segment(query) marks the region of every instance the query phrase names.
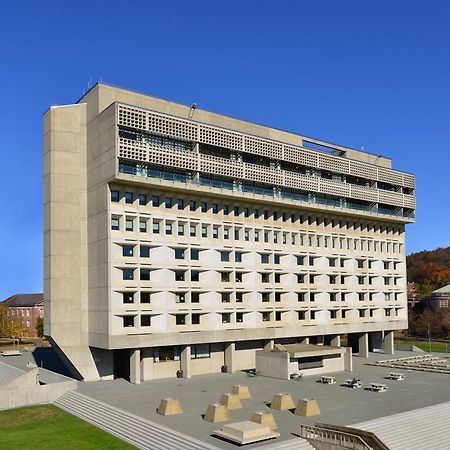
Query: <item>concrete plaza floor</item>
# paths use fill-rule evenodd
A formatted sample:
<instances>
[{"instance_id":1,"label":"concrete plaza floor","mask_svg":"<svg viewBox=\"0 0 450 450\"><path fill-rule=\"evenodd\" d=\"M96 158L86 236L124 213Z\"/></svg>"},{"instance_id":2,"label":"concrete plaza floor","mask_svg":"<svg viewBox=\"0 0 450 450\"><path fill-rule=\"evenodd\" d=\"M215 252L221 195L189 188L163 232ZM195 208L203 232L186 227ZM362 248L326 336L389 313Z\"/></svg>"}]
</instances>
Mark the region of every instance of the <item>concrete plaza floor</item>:
<instances>
[{"instance_id":1,"label":"concrete plaza floor","mask_svg":"<svg viewBox=\"0 0 450 450\"><path fill-rule=\"evenodd\" d=\"M368 359L353 357L353 372L342 372L335 374L338 383L334 385L323 385L315 381L320 377L305 377L298 381L273 379L260 376L249 378L244 372L198 376L188 379L167 379L144 382L140 385L132 385L123 380L108 381L88 383L79 383L78 391L104 402L224 449L236 447L211 436L212 432L221 427L221 424L212 424L201 420L209 403L218 402L222 393L230 392L233 384L247 384L252 395L252 399L243 401L243 409L230 411L230 422L249 420L253 412L266 410L272 412L278 424L281 435L275 442L291 439L299 432L299 423L312 424L317 421L342 425L349 425L393 414L429 406L450 400L450 375L412 371L404 371L407 380L398 382L383 379L392 369L367 365L368 362L383 359L389 359L388 355L371 353ZM280 412L270 410L268 406L274 393L289 392L295 401L304 398L313 398L318 401L322 415L308 418L296 416L290 411ZM184 411L183 415L164 417L155 412L162 397L175 397L179 399ZM375 393L359 389L351 389L340 386L343 381L353 377L360 378L365 386L373 382L389 385L386 393ZM418 355L410 352L396 352L395 357ZM253 444L245 448L261 448L263 444Z\"/></svg>"}]
</instances>

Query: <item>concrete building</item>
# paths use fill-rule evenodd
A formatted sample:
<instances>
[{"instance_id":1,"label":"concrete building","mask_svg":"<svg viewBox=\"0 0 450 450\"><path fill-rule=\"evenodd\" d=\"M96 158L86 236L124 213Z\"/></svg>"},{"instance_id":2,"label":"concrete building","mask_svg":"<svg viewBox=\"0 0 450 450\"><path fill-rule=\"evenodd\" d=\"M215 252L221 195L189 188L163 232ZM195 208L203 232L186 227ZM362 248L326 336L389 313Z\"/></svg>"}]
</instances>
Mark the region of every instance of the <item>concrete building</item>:
<instances>
[{"instance_id":1,"label":"concrete building","mask_svg":"<svg viewBox=\"0 0 450 450\"><path fill-rule=\"evenodd\" d=\"M230 371L255 367L255 350L272 348L274 344L321 343L339 345L339 336L346 333L362 357L372 348L384 345L390 353L393 349L393 331L407 328L405 225L414 221L415 181L412 175L391 169L391 159L102 84L97 84L74 105L51 107L45 114L45 332L81 377L88 381L128 375L133 382L173 376L182 368L184 377L220 371L223 365Z\"/></svg>"},{"instance_id":2,"label":"concrete building","mask_svg":"<svg viewBox=\"0 0 450 450\"><path fill-rule=\"evenodd\" d=\"M36 328L38 319L43 317L43 293L37 293L33 294L16 294L8 298L1 304L6 307L8 316L21 322L22 326L26 328L28 333L28 337L37 337L37 332Z\"/></svg>"}]
</instances>

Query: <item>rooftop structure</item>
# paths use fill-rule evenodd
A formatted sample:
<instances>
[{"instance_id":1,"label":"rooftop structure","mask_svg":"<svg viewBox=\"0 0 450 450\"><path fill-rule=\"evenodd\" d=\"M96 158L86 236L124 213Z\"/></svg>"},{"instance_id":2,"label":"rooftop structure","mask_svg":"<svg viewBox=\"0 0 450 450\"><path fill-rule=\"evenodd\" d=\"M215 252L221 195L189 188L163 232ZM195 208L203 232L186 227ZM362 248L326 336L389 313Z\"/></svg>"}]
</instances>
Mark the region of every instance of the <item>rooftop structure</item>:
<instances>
[{"instance_id":1,"label":"rooftop structure","mask_svg":"<svg viewBox=\"0 0 450 450\"><path fill-rule=\"evenodd\" d=\"M46 314L45 333L53 340L79 377L88 380L126 376L137 384L142 380L174 376L179 370L185 378L197 374L255 368L255 350L269 349L278 344L337 342L338 336L347 333L362 357L372 348L384 345L392 352L393 330L407 328L405 241L404 225L414 221L414 176L392 169L390 159L103 84L96 84L77 104L50 108L45 115L45 300Z\"/></svg>"},{"instance_id":2,"label":"rooftop structure","mask_svg":"<svg viewBox=\"0 0 450 450\"><path fill-rule=\"evenodd\" d=\"M43 293L34 293L32 294L16 294L9 297L0 304L7 308L7 315L19 321L26 328L28 337L37 337L37 332L36 327L38 319L43 317Z\"/></svg>"}]
</instances>

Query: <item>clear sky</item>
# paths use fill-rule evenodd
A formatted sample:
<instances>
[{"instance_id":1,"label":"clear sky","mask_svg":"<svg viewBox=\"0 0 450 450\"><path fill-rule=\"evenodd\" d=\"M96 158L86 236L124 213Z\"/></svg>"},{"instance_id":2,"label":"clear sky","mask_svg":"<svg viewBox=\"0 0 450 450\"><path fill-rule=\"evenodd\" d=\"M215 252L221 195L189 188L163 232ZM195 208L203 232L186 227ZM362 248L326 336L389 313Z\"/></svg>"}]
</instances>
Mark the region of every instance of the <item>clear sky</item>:
<instances>
[{"instance_id":1,"label":"clear sky","mask_svg":"<svg viewBox=\"0 0 450 450\"><path fill-rule=\"evenodd\" d=\"M391 157L395 168L417 174L417 223L407 227L408 252L450 245L449 179L450 171L450 2L431 0L340 0L252 1L248 0L196 1L46 1L1 1L0 12L0 117L2 169L0 189L3 195L0 225L3 252L0 261L0 300L14 293L41 290L43 273L43 161L42 114L49 106L76 102L91 83L98 80L187 104L196 102L199 107Z\"/></svg>"}]
</instances>

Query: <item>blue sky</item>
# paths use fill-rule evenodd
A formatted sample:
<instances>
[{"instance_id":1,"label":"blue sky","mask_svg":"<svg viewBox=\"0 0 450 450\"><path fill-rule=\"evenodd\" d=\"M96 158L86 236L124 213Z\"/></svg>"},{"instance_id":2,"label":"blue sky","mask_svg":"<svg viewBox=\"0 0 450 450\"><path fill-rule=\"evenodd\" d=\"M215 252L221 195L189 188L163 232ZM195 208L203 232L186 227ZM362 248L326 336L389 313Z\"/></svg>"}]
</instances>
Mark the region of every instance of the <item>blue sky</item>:
<instances>
[{"instance_id":1,"label":"blue sky","mask_svg":"<svg viewBox=\"0 0 450 450\"><path fill-rule=\"evenodd\" d=\"M42 290L43 259L42 254L43 213L42 114L51 105L75 102L91 82L99 80L187 104L198 103L199 107L315 137L391 157L395 168L417 174L417 223L407 227L408 252L450 245L449 171L450 163L450 3L443 1L356 1L351 0L283 1L112 1L26 1L2 3L0 13L0 121L3 168L0 184L3 200L0 234L3 238L3 250L0 262L0 299L17 292Z\"/></svg>"}]
</instances>

